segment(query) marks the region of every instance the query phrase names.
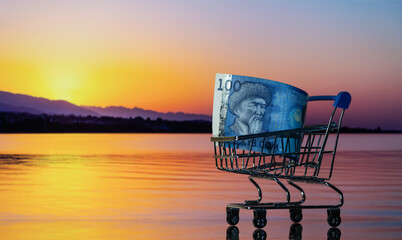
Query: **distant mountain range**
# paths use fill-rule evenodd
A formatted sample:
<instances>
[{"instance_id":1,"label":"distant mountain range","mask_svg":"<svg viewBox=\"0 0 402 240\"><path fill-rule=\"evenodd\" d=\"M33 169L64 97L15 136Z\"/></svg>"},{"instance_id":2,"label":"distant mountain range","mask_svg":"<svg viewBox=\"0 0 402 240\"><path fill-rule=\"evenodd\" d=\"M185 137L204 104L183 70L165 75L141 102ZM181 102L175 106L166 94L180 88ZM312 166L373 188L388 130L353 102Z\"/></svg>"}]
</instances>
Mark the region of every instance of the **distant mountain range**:
<instances>
[{"instance_id":1,"label":"distant mountain range","mask_svg":"<svg viewBox=\"0 0 402 240\"><path fill-rule=\"evenodd\" d=\"M65 115L88 116L105 116L127 118L132 118L141 117L145 119L148 118L154 120L159 118L174 121L193 121L198 120L207 121L211 121L212 117L208 115L198 114L191 114L179 112L175 113L172 112L164 113L135 107L131 109L119 106L100 107L92 106L78 106L63 100L51 100L44 98L35 97L27 95L10 93L11 92L0 91L0 112L22 112L34 114Z\"/></svg>"}]
</instances>

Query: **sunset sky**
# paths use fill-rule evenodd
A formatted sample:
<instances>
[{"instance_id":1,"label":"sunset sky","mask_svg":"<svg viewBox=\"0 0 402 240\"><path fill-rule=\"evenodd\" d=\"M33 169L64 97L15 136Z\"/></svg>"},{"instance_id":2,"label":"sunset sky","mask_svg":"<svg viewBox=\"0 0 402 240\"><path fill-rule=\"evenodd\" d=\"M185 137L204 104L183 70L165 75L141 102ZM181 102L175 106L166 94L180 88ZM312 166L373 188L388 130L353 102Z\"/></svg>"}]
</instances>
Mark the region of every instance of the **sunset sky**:
<instances>
[{"instance_id":1,"label":"sunset sky","mask_svg":"<svg viewBox=\"0 0 402 240\"><path fill-rule=\"evenodd\" d=\"M402 0L311 0L229 1L153 0L136 1L124 0L73 0L69 1L45 0L0 0L0 90L54 99L66 100L78 105L139 107L164 112L181 112L212 114L215 73L227 73L265 78L287 83L303 89L311 95L335 94L346 89L352 94L352 104L345 120L346 126L391 129L402 129Z\"/></svg>"}]
</instances>

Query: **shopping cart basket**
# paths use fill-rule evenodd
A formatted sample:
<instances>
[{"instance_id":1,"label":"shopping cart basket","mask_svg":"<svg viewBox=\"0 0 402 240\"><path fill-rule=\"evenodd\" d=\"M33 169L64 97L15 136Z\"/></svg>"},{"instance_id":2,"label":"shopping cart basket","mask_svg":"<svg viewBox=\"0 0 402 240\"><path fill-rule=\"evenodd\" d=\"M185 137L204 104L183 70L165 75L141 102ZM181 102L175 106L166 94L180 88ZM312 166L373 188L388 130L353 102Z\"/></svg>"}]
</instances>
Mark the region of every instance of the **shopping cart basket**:
<instances>
[{"instance_id":1,"label":"shopping cart basket","mask_svg":"<svg viewBox=\"0 0 402 240\"><path fill-rule=\"evenodd\" d=\"M327 181L331 179L342 119L345 111L349 106L351 101L351 95L346 92L341 92L336 96L319 96L309 97L309 101L334 101L332 114L327 125L306 126L300 129L296 129L231 137L212 137L215 153L215 160L217 169L229 172L249 175L249 180L258 190L258 199L247 201L243 203L231 203L227 205L227 223L235 226L239 221L239 209L249 209L254 211L253 225L257 228L263 228L266 224L266 209L289 209L292 222L300 222L302 218L302 208L309 209L326 208L328 216L327 221L330 226L335 227L341 223L340 210L344 200L342 191ZM339 194L339 204L333 205L305 205L306 196L305 191L295 182L311 183L325 185ZM270 179L276 182L286 193L286 201L265 203L261 202L262 198L262 190L255 180L257 178ZM290 186L298 190L302 196L300 201L291 201L291 193L281 181L287 181ZM277 150L266 151L263 146L267 145L278 146ZM244 147L245 143L249 147L247 151ZM331 141L328 140L331 134ZM252 144L258 142L260 144Z\"/></svg>"}]
</instances>

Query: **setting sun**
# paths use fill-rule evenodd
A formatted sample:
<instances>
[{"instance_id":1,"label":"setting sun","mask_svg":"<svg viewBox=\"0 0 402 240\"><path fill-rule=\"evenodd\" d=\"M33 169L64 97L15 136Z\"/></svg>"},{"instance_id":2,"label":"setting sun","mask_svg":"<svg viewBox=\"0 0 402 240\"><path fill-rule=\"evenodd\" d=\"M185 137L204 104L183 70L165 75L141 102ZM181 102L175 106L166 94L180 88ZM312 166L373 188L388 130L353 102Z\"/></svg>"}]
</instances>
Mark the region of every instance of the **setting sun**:
<instances>
[{"instance_id":1,"label":"setting sun","mask_svg":"<svg viewBox=\"0 0 402 240\"><path fill-rule=\"evenodd\" d=\"M85 86L86 78L83 72L76 69L72 69L60 67L55 67L45 75L45 79L46 85L44 86L48 95L50 99L64 100L72 102L79 102L79 97L83 90Z\"/></svg>"}]
</instances>

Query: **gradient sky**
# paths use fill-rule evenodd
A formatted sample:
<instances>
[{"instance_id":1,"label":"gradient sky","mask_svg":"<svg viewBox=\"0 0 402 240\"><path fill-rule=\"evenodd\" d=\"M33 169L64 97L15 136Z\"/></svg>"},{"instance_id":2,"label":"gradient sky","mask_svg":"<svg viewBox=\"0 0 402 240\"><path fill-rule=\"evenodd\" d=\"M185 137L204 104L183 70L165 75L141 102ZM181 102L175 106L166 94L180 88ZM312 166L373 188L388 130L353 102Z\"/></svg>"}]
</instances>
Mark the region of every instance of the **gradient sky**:
<instances>
[{"instance_id":1,"label":"gradient sky","mask_svg":"<svg viewBox=\"0 0 402 240\"><path fill-rule=\"evenodd\" d=\"M345 126L391 129L402 129L402 0L396 0L328 0L302 1L298 0L250 1L184 0L136 1L122 0L108 1L104 0L38 1L0 0L0 90L54 99L62 99L80 105L140 107L151 110L212 114L215 73L228 73L265 78L287 83L303 89L311 95L335 94L344 89L352 94L352 105L345 118Z\"/></svg>"}]
</instances>

